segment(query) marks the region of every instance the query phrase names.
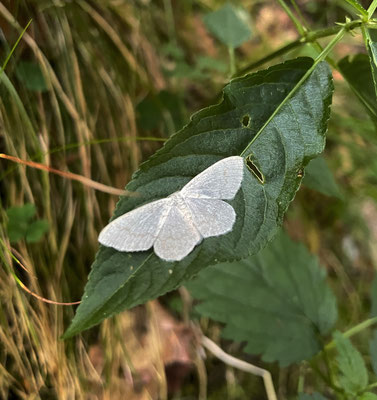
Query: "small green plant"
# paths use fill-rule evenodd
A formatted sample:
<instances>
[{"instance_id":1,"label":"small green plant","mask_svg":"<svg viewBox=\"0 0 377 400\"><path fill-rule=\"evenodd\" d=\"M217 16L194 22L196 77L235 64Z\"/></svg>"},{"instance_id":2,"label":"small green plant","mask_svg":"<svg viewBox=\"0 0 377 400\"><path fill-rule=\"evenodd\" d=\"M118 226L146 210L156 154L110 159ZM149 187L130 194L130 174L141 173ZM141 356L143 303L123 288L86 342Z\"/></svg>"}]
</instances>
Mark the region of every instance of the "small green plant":
<instances>
[{"instance_id":1,"label":"small green plant","mask_svg":"<svg viewBox=\"0 0 377 400\"><path fill-rule=\"evenodd\" d=\"M34 243L40 241L43 236L49 229L49 224L47 220L35 220L36 209L34 204L29 204L19 207L12 207L6 210L6 212L8 219L7 229L9 240L14 243L24 239L29 243Z\"/></svg>"}]
</instances>

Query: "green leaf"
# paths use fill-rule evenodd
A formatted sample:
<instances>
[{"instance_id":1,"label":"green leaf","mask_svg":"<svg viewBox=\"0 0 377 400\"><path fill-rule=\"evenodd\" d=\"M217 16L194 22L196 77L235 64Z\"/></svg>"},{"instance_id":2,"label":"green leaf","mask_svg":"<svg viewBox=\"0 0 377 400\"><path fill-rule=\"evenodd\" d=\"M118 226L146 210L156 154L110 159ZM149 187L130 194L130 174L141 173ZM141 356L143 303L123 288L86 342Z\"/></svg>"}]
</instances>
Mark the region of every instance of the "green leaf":
<instances>
[{"instance_id":1,"label":"green leaf","mask_svg":"<svg viewBox=\"0 0 377 400\"><path fill-rule=\"evenodd\" d=\"M371 316L373 317L377 317L377 274L375 274L375 276L372 282L371 289L370 288L371 292Z\"/></svg>"},{"instance_id":2,"label":"green leaf","mask_svg":"<svg viewBox=\"0 0 377 400\"><path fill-rule=\"evenodd\" d=\"M327 400L327 398L326 398L320 394L316 392L312 393L314 394L310 394L300 393L298 399L299 400Z\"/></svg>"},{"instance_id":3,"label":"green leaf","mask_svg":"<svg viewBox=\"0 0 377 400\"><path fill-rule=\"evenodd\" d=\"M348 56L344 58L337 64L342 74L356 94L361 102L365 107L373 120L377 121L377 101L369 58L367 54L358 54L352 57Z\"/></svg>"},{"instance_id":4,"label":"green leaf","mask_svg":"<svg viewBox=\"0 0 377 400\"><path fill-rule=\"evenodd\" d=\"M21 61L16 68L16 75L19 80L23 83L26 88L32 91L36 91L43 92L47 90L47 86L42 72L38 63L27 61Z\"/></svg>"},{"instance_id":5,"label":"green leaf","mask_svg":"<svg viewBox=\"0 0 377 400\"><path fill-rule=\"evenodd\" d=\"M368 52L370 61L371 68L374 87L375 97L376 99L377 93L377 30L373 29L364 29L363 31L366 39L367 47Z\"/></svg>"},{"instance_id":6,"label":"green leaf","mask_svg":"<svg viewBox=\"0 0 377 400\"><path fill-rule=\"evenodd\" d=\"M7 209L6 213L9 220L10 221L24 221L28 222L34 217L36 213L36 209L34 204L28 203L20 207L17 206Z\"/></svg>"},{"instance_id":7,"label":"green leaf","mask_svg":"<svg viewBox=\"0 0 377 400\"><path fill-rule=\"evenodd\" d=\"M281 224L284 213L299 187L301 180L300 170L315 156L323 150L332 92L331 73L326 63L320 63L304 83L284 105L251 146L252 153L244 155L252 158L264 175L265 183L261 184L254 174L246 169L241 188L231 203L238 215L232 232L226 235L205 239L181 262L172 263L166 262L157 257L152 250L144 252L123 253L107 247L101 247L92 268L82 301L65 336L69 337L100 322L105 318L171 291L209 265L222 261L239 259L258 252L271 238ZM300 58L232 81L224 90L224 99L221 104L204 109L193 116L189 124L165 143L164 147L142 165L126 188L139 193L138 197L122 198L117 205L113 219L143 204L165 197L182 188L186 183L203 170L222 158L234 155L240 155L275 110L284 100L314 62L310 58Z\"/></svg>"},{"instance_id":8,"label":"green leaf","mask_svg":"<svg viewBox=\"0 0 377 400\"><path fill-rule=\"evenodd\" d=\"M170 57L175 60L178 61L182 61L185 59L185 55L183 49L174 43L170 42L161 47L161 53L168 57Z\"/></svg>"},{"instance_id":9,"label":"green leaf","mask_svg":"<svg viewBox=\"0 0 377 400\"><path fill-rule=\"evenodd\" d=\"M372 367L375 375L377 375L377 330L374 330L372 339L370 341L370 351Z\"/></svg>"},{"instance_id":10,"label":"green leaf","mask_svg":"<svg viewBox=\"0 0 377 400\"><path fill-rule=\"evenodd\" d=\"M49 228L49 224L47 220L37 220L29 225L27 230L26 237L26 241L30 243L38 242L42 237L48 230Z\"/></svg>"},{"instance_id":11,"label":"green leaf","mask_svg":"<svg viewBox=\"0 0 377 400\"><path fill-rule=\"evenodd\" d=\"M368 13L368 19L371 19L372 18L374 13L375 13L377 6L377 0L372 0L372 1L369 6L367 11Z\"/></svg>"},{"instance_id":12,"label":"green leaf","mask_svg":"<svg viewBox=\"0 0 377 400\"><path fill-rule=\"evenodd\" d=\"M377 400L377 395L373 393L369 392L365 392L367 393L363 393L359 398L358 396L358 400Z\"/></svg>"},{"instance_id":13,"label":"green leaf","mask_svg":"<svg viewBox=\"0 0 377 400\"><path fill-rule=\"evenodd\" d=\"M183 100L179 95L166 91L161 91L156 95L149 95L146 97L138 104L136 109L137 113L137 122L139 127L144 130L153 130L162 127L164 130L173 132L177 129L181 128L183 124L183 114L182 110L183 106Z\"/></svg>"},{"instance_id":14,"label":"green leaf","mask_svg":"<svg viewBox=\"0 0 377 400\"><path fill-rule=\"evenodd\" d=\"M27 232L30 221L34 216L36 212L36 209L34 205L30 203L28 203L23 206L19 207L13 207L9 208L6 212L8 219L7 229L8 235L10 242L14 243L24 238Z\"/></svg>"},{"instance_id":15,"label":"green leaf","mask_svg":"<svg viewBox=\"0 0 377 400\"><path fill-rule=\"evenodd\" d=\"M12 225L8 225L7 232L9 240L11 243L15 243L19 241L24 238L27 230L27 224L22 224L24 225L17 225L19 226Z\"/></svg>"},{"instance_id":16,"label":"green leaf","mask_svg":"<svg viewBox=\"0 0 377 400\"><path fill-rule=\"evenodd\" d=\"M337 359L339 370L341 374L339 380L342 388L348 393L356 395L360 391L364 389L368 384L368 374L365 363L359 351L354 347L349 339L344 337L340 332L334 332L334 338L336 343L336 347L338 352Z\"/></svg>"},{"instance_id":17,"label":"green leaf","mask_svg":"<svg viewBox=\"0 0 377 400\"><path fill-rule=\"evenodd\" d=\"M332 197L342 198L342 195L330 169L329 168L324 158L321 156L310 161L310 162L305 169L305 175L303 180L303 184L309 188L317 191L328 196L334 196Z\"/></svg>"},{"instance_id":18,"label":"green leaf","mask_svg":"<svg viewBox=\"0 0 377 400\"><path fill-rule=\"evenodd\" d=\"M211 57L205 56L200 56L199 58L198 56L196 67L203 73L206 71L216 71L221 73L225 73L228 69L228 65L222 61Z\"/></svg>"},{"instance_id":19,"label":"green leaf","mask_svg":"<svg viewBox=\"0 0 377 400\"><path fill-rule=\"evenodd\" d=\"M262 354L264 361L272 362L277 361L284 366L303 360L308 360L321 349L317 334L325 335L330 331L337 319L336 299L325 281L326 274L324 268L320 267L317 258L310 254L304 246L291 240L286 234L280 233L274 241L258 254L238 262L218 264L201 272L198 277L187 285L193 297L202 301L195 309L201 314L226 324L223 334L226 338L239 342L246 342L245 351L254 354Z\"/></svg>"},{"instance_id":20,"label":"green leaf","mask_svg":"<svg viewBox=\"0 0 377 400\"><path fill-rule=\"evenodd\" d=\"M209 31L215 36L224 44L231 48L236 48L251 38L251 31L246 11L242 7L237 7L227 2L222 8L208 14L204 18L204 22Z\"/></svg>"},{"instance_id":21,"label":"green leaf","mask_svg":"<svg viewBox=\"0 0 377 400\"><path fill-rule=\"evenodd\" d=\"M358 0L346 0L354 9L358 13L363 16L368 16L368 13Z\"/></svg>"}]
</instances>

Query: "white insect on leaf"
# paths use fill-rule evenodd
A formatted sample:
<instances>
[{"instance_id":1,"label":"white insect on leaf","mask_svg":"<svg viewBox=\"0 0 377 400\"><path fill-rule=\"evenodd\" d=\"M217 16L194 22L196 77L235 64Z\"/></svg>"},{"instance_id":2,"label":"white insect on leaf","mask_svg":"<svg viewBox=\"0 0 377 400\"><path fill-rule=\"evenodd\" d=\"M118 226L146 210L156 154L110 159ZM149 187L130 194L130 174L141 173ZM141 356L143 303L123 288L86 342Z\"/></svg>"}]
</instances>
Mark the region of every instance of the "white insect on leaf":
<instances>
[{"instance_id":1,"label":"white insect on leaf","mask_svg":"<svg viewBox=\"0 0 377 400\"><path fill-rule=\"evenodd\" d=\"M223 200L233 200L241 185L244 165L243 157L233 156L222 159L209 167L196 176L179 191L172 194L166 198L151 202L133 210L119 217L108 224L101 232L99 236L99 242L104 245L120 251L132 252L148 250L153 246L156 255L167 261L179 261L186 257L203 238L223 235L231 231L236 219L236 214L232 206Z\"/></svg>"}]
</instances>

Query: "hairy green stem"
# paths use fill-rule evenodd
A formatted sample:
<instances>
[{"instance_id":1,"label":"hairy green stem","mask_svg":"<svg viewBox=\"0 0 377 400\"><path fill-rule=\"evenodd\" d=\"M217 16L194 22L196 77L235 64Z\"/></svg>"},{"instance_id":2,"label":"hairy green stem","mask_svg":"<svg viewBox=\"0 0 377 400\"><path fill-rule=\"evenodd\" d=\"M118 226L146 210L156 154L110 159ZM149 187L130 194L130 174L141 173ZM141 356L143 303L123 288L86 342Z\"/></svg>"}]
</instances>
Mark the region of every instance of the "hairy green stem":
<instances>
[{"instance_id":1,"label":"hairy green stem","mask_svg":"<svg viewBox=\"0 0 377 400\"><path fill-rule=\"evenodd\" d=\"M370 390L376 387L377 387L377 382L375 382L371 384L366 387L365 390L366 391Z\"/></svg>"},{"instance_id":2,"label":"hairy green stem","mask_svg":"<svg viewBox=\"0 0 377 400\"><path fill-rule=\"evenodd\" d=\"M288 102L311 74L318 64L324 60L333 48L343 37L347 30L347 26L343 26L336 36L330 42L315 60L311 67L303 76L290 92L274 111L265 123L256 134L251 141L242 152L241 155L242 156L246 155L250 149L252 145L258 138L267 126L280 111L283 106Z\"/></svg>"},{"instance_id":3,"label":"hairy green stem","mask_svg":"<svg viewBox=\"0 0 377 400\"><path fill-rule=\"evenodd\" d=\"M235 51L233 47L228 47L229 57L230 75L231 76L235 75L236 73L235 53Z\"/></svg>"},{"instance_id":4,"label":"hairy green stem","mask_svg":"<svg viewBox=\"0 0 377 400\"><path fill-rule=\"evenodd\" d=\"M360 13L363 17L367 17L368 13L367 12L358 2L358 0L345 0L353 9L356 14L360 15Z\"/></svg>"},{"instance_id":5,"label":"hairy green stem","mask_svg":"<svg viewBox=\"0 0 377 400\"><path fill-rule=\"evenodd\" d=\"M332 27L314 31L308 32L300 38L297 39L280 48L257 61L247 65L239 70L237 75L242 75L249 71L254 69L276 58L285 54L294 49L303 45L303 44L315 42L317 40L326 37L332 36L338 33L344 27L338 25ZM361 26L364 22L360 20L355 20L345 25L347 30L349 31Z\"/></svg>"},{"instance_id":6,"label":"hairy green stem","mask_svg":"<svg viewBox=\"0 0 377 400\"><path fill-rule=\"evenodd\" d=\"M370 19L373 15L377 7L377 0L373 0L373 1L370 5L367 11L368 13L368 18Z\"/></svg>"},{"instance_id":7,"label":"hairy green stem","mask_svg":"<svg viewBox=\"0 0 377 400\"><path fill-rule=\"evenodd\" d=\"M345 337L348 338L364 330L377 323L377 317L373 317L373 318L368 319L353 327L347 331L341 334ZM332 349L336 347L336 344L334 340L333 340L325 346L324 350L327 351Z\"/></svg>"},{"instance_id":8,"label":"hairy green stem","mask_svg":"<svg viewBox=\"0 0 377 400\"><path fill-rule=\"evenodd\" d=\"M299 20L300 20L303 27L304 27L306 33L309 29L308 30L308 25L302 13L295 0L290 0L291 3L298 16Z\"/></svg>"}]
</instances>

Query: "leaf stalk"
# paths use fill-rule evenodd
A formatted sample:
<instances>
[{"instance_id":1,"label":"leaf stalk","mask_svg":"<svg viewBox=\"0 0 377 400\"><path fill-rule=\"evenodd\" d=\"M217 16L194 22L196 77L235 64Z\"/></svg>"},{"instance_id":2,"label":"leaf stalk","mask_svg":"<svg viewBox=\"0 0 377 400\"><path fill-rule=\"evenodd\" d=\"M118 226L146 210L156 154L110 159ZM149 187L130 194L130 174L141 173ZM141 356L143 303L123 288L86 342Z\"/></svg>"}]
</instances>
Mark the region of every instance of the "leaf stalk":
<instances>
[{"instance_id":1,"label":"leaf stalk","mask_svg":"<svg viewBox=\"0 0 377 400\"><path fill-rule=\"evenodd\" d=\"M370 5L367 11L368 13L368 18L370 19L373 15L377 7L377 0L373 0L373 1Z\"/></svg>"},{"instance_id":2,"label":"leaf stalk","mask_svg":"<svg viewBox=\"0 0 377 400\"><path fill-rule=\"evenodd\" d=\"M241 76L249 71L259 67L264 64L278 57L283 55L296 48L304 44L309 43L315 42L319 39L335 35L345 26L347 31L350 31L363 25L363 21L359 19L351 21L350 22L342 26L337 25L332 27L309 32L307 32L299 38L287 44L257 61L247 65L239 70L237 76Z\"/></svg>"},{"instance_id":3,"label":"leaf stalk","mask_svg":"<svg viewBox=\"0 0 377 400\"><path fill-rule=\"evenodd\" d=\"M377 317L373 317L373 318L368 319L353 327L347 331L341 334L345 337L349 338L356 334L357 334L362 331L377 323ZM327 351L332 349L336 347L336 344L334 340L333 340L325 346L324 350Z\"/></svg>"},{"instance_id":4,"label":"leaf stalk","mask_svg":"<svg viewBox=\"0 0 377 400\"><path fill-rule=\"evenodd\" d=\"M345 24L337 34L324 49L318 56L315 60L313 64L307 72L303 76L290 92L285 98L279 105L260 129L253 138L240 155L243 156L247 155L252 145L258 138L262 133L267 126L280 111L284 105L288 102L311 74L319 63L323 61L338 42L342 39L346 32L349 28Z\"/></svg>"}]
</instances>

